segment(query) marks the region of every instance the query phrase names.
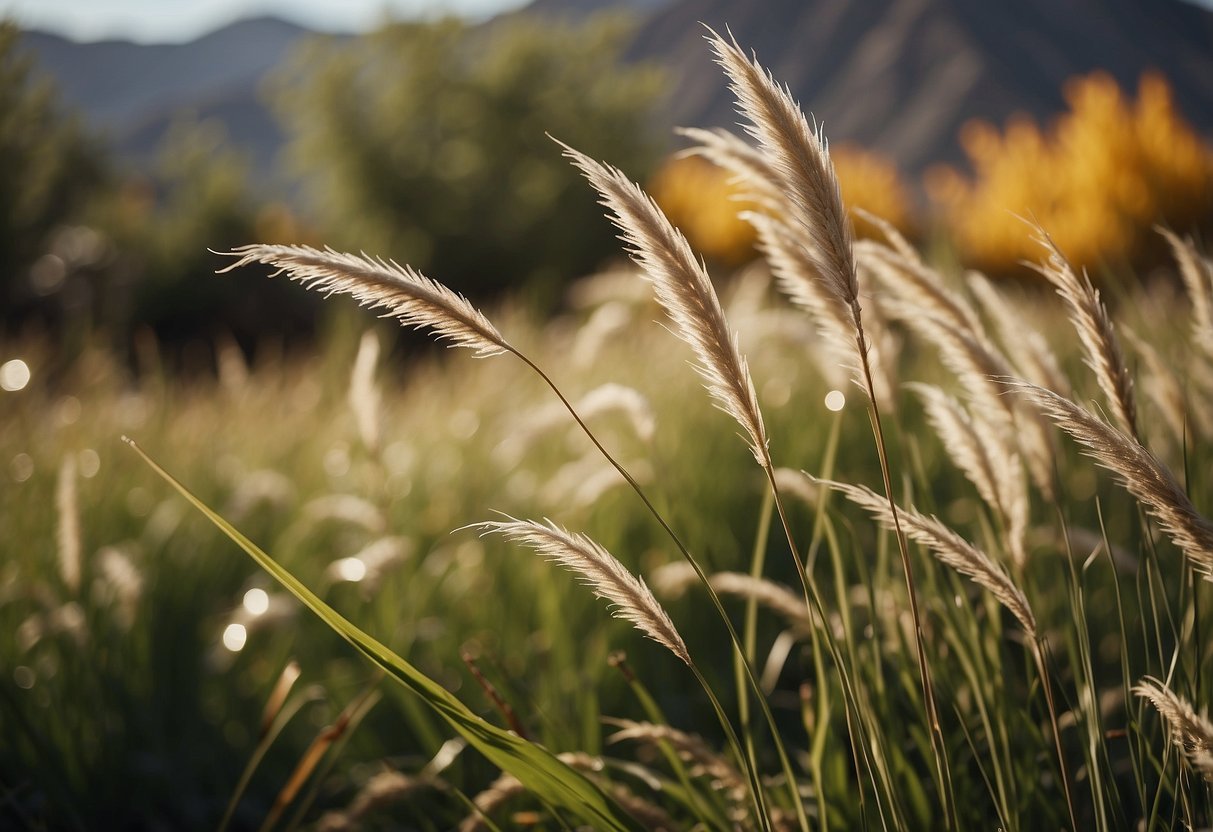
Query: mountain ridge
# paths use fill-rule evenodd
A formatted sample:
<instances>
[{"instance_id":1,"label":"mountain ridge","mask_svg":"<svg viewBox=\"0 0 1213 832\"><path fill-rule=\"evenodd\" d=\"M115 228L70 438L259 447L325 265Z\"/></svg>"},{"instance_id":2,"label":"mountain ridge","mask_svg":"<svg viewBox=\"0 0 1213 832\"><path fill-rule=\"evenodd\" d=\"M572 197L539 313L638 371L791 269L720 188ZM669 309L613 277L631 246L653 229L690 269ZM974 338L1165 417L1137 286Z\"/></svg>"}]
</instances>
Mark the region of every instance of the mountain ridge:
<instances>
[{"instance_id":1,"label":"mountain ridge","mask_svg":"<svg viewBox=\"0 0 1213 832\"><path fill-rule=\"evenodd\" d=\"M1180 111L1205 136L1213 134L1213 86L1201 81L1213 76L1213 12L1182 1L1073 0L1063 6L1042 0L1004 4L973 0L538 0L507 15L584 16L606 8L629 7L643 18L626 52L627 60L652 60L668 69L673 85L657 126L734 126L738 116L704 38L704 24L733 32L824 126L832 142L854 141L889 156L913 177L934 162L963 160L957 133L964 121L979 117L1000 125L1018 111L1044 122L1064 109L1062 86L1067 78L1102 67L1129 91L1146 68L1156 68L1170 79ZM266 77L303 39L320 34L281 18L260 17L233 23L187 43L148 45L119 40L78 43L46 32L23 31L22 42L57 83L67 105L81 109L87 123L104 133L123 159L146 166L159 141L182 112L223 122L234 144L249 154L259 180L266 176L285 137L258 92Z\"/></svg>"}]
</instances>

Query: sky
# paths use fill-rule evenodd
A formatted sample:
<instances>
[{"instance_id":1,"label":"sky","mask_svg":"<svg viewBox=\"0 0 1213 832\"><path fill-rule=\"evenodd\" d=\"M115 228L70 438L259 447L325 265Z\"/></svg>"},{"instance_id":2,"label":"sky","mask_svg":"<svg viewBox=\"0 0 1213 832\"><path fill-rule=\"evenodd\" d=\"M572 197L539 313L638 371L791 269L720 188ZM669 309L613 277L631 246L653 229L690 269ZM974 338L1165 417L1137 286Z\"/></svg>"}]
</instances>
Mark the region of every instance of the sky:
<instances>
[{"instance_id":1,"label":"sky","mask_svg":"<svg viewBox=\"0 0 1213 832\"><path fill-rule=\"evenodd\" d=\"M116 38L145 42L184 42L237 19L268 14L276 15L321 30L346 32L367 30L385 18L430 16L453 13L480 19L507 9L525 5L526 0L0 0L0 18L11 17L22 27L48 30L82 41Z\"/></svg>"}]
</instances>

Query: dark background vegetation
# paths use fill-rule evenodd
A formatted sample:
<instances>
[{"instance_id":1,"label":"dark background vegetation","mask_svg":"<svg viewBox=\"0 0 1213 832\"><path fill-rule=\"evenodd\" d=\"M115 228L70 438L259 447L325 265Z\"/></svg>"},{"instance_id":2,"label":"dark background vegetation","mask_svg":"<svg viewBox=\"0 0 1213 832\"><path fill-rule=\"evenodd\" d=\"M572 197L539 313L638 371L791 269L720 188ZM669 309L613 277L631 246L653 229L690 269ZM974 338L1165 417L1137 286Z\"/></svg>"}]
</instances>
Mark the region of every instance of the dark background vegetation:
<instances>
[{"instance_id":1,"label":"dark background vegetation","mask_svg":"<svg viewBox=\"0 0 1213 832\"><path fill-rule=\"evenodd\" d=\"M961 126L976 116L999 126L1016 113L1045 124L1068 106L1062 92L1066 80L1100 68L1129 91L1146 70L1158 70L1171 86L1176 111L1205 136L1213 127L1213 89L1199 81L1213 73L1213 14L1185 2L994 6L979 2L776 2L738 4L715 0L540 2L477 25L454 20L390 24L365 36L326 36L270 17L240 22L185 44L75 43L54 35L6 27L0 35L0 154L6 174L0 186L0 338L47 330L69 347L98 337L125 352L141 327L169 346L228 334L250 349L258 340L306 337L317 330L318 305L305 295L250 276L213 278L223 260L210 252L253 241L329 244L404 261L482 301L505 290L537 309L554 310L566 285L616 253L611 230L547 133L646 181L664 154L675 148L673 125L730 126L736 119L702 41L702 24L732 28L825 124L834 143L858 144L910 178L912 209L926 204L917 178L934 163L964 163Z\"/></svg>"}]
</instances>

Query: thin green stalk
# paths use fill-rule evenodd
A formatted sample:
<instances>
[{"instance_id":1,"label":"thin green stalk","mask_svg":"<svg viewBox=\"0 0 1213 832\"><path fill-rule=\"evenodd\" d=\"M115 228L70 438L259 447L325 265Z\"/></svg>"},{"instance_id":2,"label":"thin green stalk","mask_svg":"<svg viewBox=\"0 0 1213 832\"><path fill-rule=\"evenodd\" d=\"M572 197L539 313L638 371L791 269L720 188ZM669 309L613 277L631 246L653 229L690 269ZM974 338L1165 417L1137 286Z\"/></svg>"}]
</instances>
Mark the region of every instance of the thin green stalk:
<instances>
[{"instance_id":1,"label":"thin green stalk","mask_svg":"<svg viewBox=\"0 0 1213 832\"><path fill-rule=\"evenodd\" d=\"M352 736L354 729L378 702L382 697L381 692L375 691L361 703L358 710L351 719L349 728L334 744L312 778L308 791L297 807L284 832L292 832L299 828L305 816L315 802L320 792L321 786ZM374 688L385 675L380 671L368 686Z\"/></svg>"},{"instance_id":2,"label":"thin green stalk","mask_svg":"<svg viewBox=\"0 0 1213 832\"><path fill-rule=\"evenodd\" d=\"M922 622L912 564L893 493L886 445L868 357L866 340L857 302L852 307L857 339L857 346L870 406L870 413L886 497L889 504L902 563L915 633L915 643L926 712L935 762L937 779L947 828L955 828L954 804L950 792L951 778L946 749L946 743L938 716L934 690L926 656Z\"/></svg>"},{"instance_id":3,"label":"thin green stalk","mask_svg":"<svg viewBox=\"0 0 1213 832\"><path fill-rule=\"evenodd\" d=\"M1045 696L1058 760L1061 779L1072 830L1076 832L1080 832L1072 797L1067 765L1064 754L1056 705L1054 701L1052 679L1048 668L1047 647L1043 639L1039 637L1033 640L1033 656L1037 666Z\"/></svg>"},{"instance_id":4,"label":"thin green stalk","mask_svg":"<svg viewBox=\"0 0 1213 832\"><path fill-rule=\"evenodd\" d=\"M751 760L757 759L751 722L750 703L743 664L755 665L756 659L757 617L757 598L752 596L746 602L743 628L744 656L734 652L733 659L740 729L745 741L746 753ZM763 578L768 533L773 507L770 492L764 492L751 560L750 576L757 579Z\"/></svg>"},{"instance_id":5,"label":"thin green stalk","mask_svg":"<svg viewBox=\"0 0 1213 832\"><path fill-rule=\"evenodd\" d=\"M698 818L705 824L713 823L722 830L727 830L728 824L722 819L708 817L700 805L701 797L695 788L683 762L667 741L663 739L657 742L659 749L687 794L688 805ZM648 720L656 725L668 725L669 723L663 711L644 685L627 664L621 653L608 657L608 662L620 672L639 702ZM718 799L719 795L714 789L711 796ZM718 802L716 807L723 812L723 805Z\"/></svg>"},{"instance_id":6,"label":"thin green stalk","mask_svg":"<svg viewBox=\"0 0 1213 832\"><path fill-rule=\"evenodd\" d=\"M315 688L303 695L296 697L284 706L260 740L245 767L229 801L224 813L216 832L225 832L229 825L240 800L253 776L268 750L284 728L305 704L323 698Z\"/></svg>"},{"instance_id":7,"label":"thin green stalk","mask_svg":"<svg viewBox=\"0 0 1213 832\"><path fill-rule=\"evenodd\" d=\"M709 683L697 666L693 662L690 667L697 680L708 697L719 721L726 734L727 741L739 761L744 761L750 783L751 798L754 803L757 818L763 829L769 832L772 828L761 779L753 760L748 759L727 715Z\"/></svg>"},{"instance_id":8,"label":"thin green stalk","mask_svg":"<svg viewBox=\"0 0 1213 832\"><path fill-rule=\"evenodd\" d=\"M609 464L617 470L669 537L686 562L692 567L725 625L735 651L744 657L744 645L705 572L650 500L639 484L601 443L562 392L547 374L524 354L510 347L511 352L536 373L554 393L584 433L592 442ZM743 661L747 678L759 701L769 726L787 783L790 794L803 828L808 828L791 764L772 713L756 676L748 661ZM756 770L751 773L754 780L761 781Z\"/></svg>"}]
</instances>

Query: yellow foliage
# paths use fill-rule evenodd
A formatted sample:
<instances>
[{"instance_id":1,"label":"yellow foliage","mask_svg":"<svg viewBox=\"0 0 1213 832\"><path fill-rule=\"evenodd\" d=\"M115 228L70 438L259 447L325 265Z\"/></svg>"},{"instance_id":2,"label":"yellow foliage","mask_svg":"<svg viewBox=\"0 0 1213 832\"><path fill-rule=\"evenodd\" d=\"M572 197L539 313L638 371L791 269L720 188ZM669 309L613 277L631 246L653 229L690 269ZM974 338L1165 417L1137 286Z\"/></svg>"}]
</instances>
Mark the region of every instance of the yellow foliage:
<instances>
[{"instance_id":1,"label":"yellow foliage","mask_svg":"<svg viewBox=\"0 0 1213 832\"><path fill-rule=\"evenodd\" d=\"M668 159L649 183L648 190L675 226L682 230L695 250L712 259L731 265L743 263L755 257L753 228L738 216L741 211L756 210L756 205L744 197L744 186L735 182L731 174L701 157L675 157ZM887 220L904 233L912 232L913 209L910 194L894 164L885 158L850 144L830 149L846 206L861 208ZM879 236L879 232L862 219L853 216L857 236Z\"/></svg>"},{"instance_id":2,"label":"yellow foliage","mask_svg":"<svg viewBox=\"0 0 1213 832\"><path fill-rule=\"evenodd\" d=\"M682 230L695 250L705 256L734 266L753 258L756 236L752 226L739 217L740 212L756 209L754 203L745 199L741 188L727 171L702 158L695 156L675 156L665 162L649 182L648 191L674 225Z\"/></svg>"},{"instance_id":3,"label":"yellow foliage","mask_svg":"<svg viewBox=\"0 0 1213 832\"><path fill-rule=\"evenodd\" d=\"M915 228L913 203L910 193L895 164L886 157L851 144L843 144L830 150L845 205L850 209L860 208L885 220L907 236L913 236ZM882 238L880 231L863 219L853 214L852 219L857 237Z\"/></svg>"},{"instance_id":4,"label":"yellow foliage","mask_svg":"<svg viewBox=\"0 0 1213 832\"><path fill-rule=\"evenodd\" d=\"M1046 133L1024 116L1012 118L1003 134L985 122L971 122L962 129L961 142L975 174L970 180L949 166L929 170L925 182L965 259L993 272L1013 270L1020 261L1040 259L1040 250L1026 235L1021 216L1037 219L1074 263L1089 268L1101 263L1137 261L1155 243L1151 229L1156 222L1183 229L1208 221L1213 207L1213 153L1176 112L1168 83L1160 76L1148 73L1140 80L1136 102L1127 99L1110 75L1100 72L1070 81L1064 91L1069 110Z\"/></svg>"}]
</instances>

